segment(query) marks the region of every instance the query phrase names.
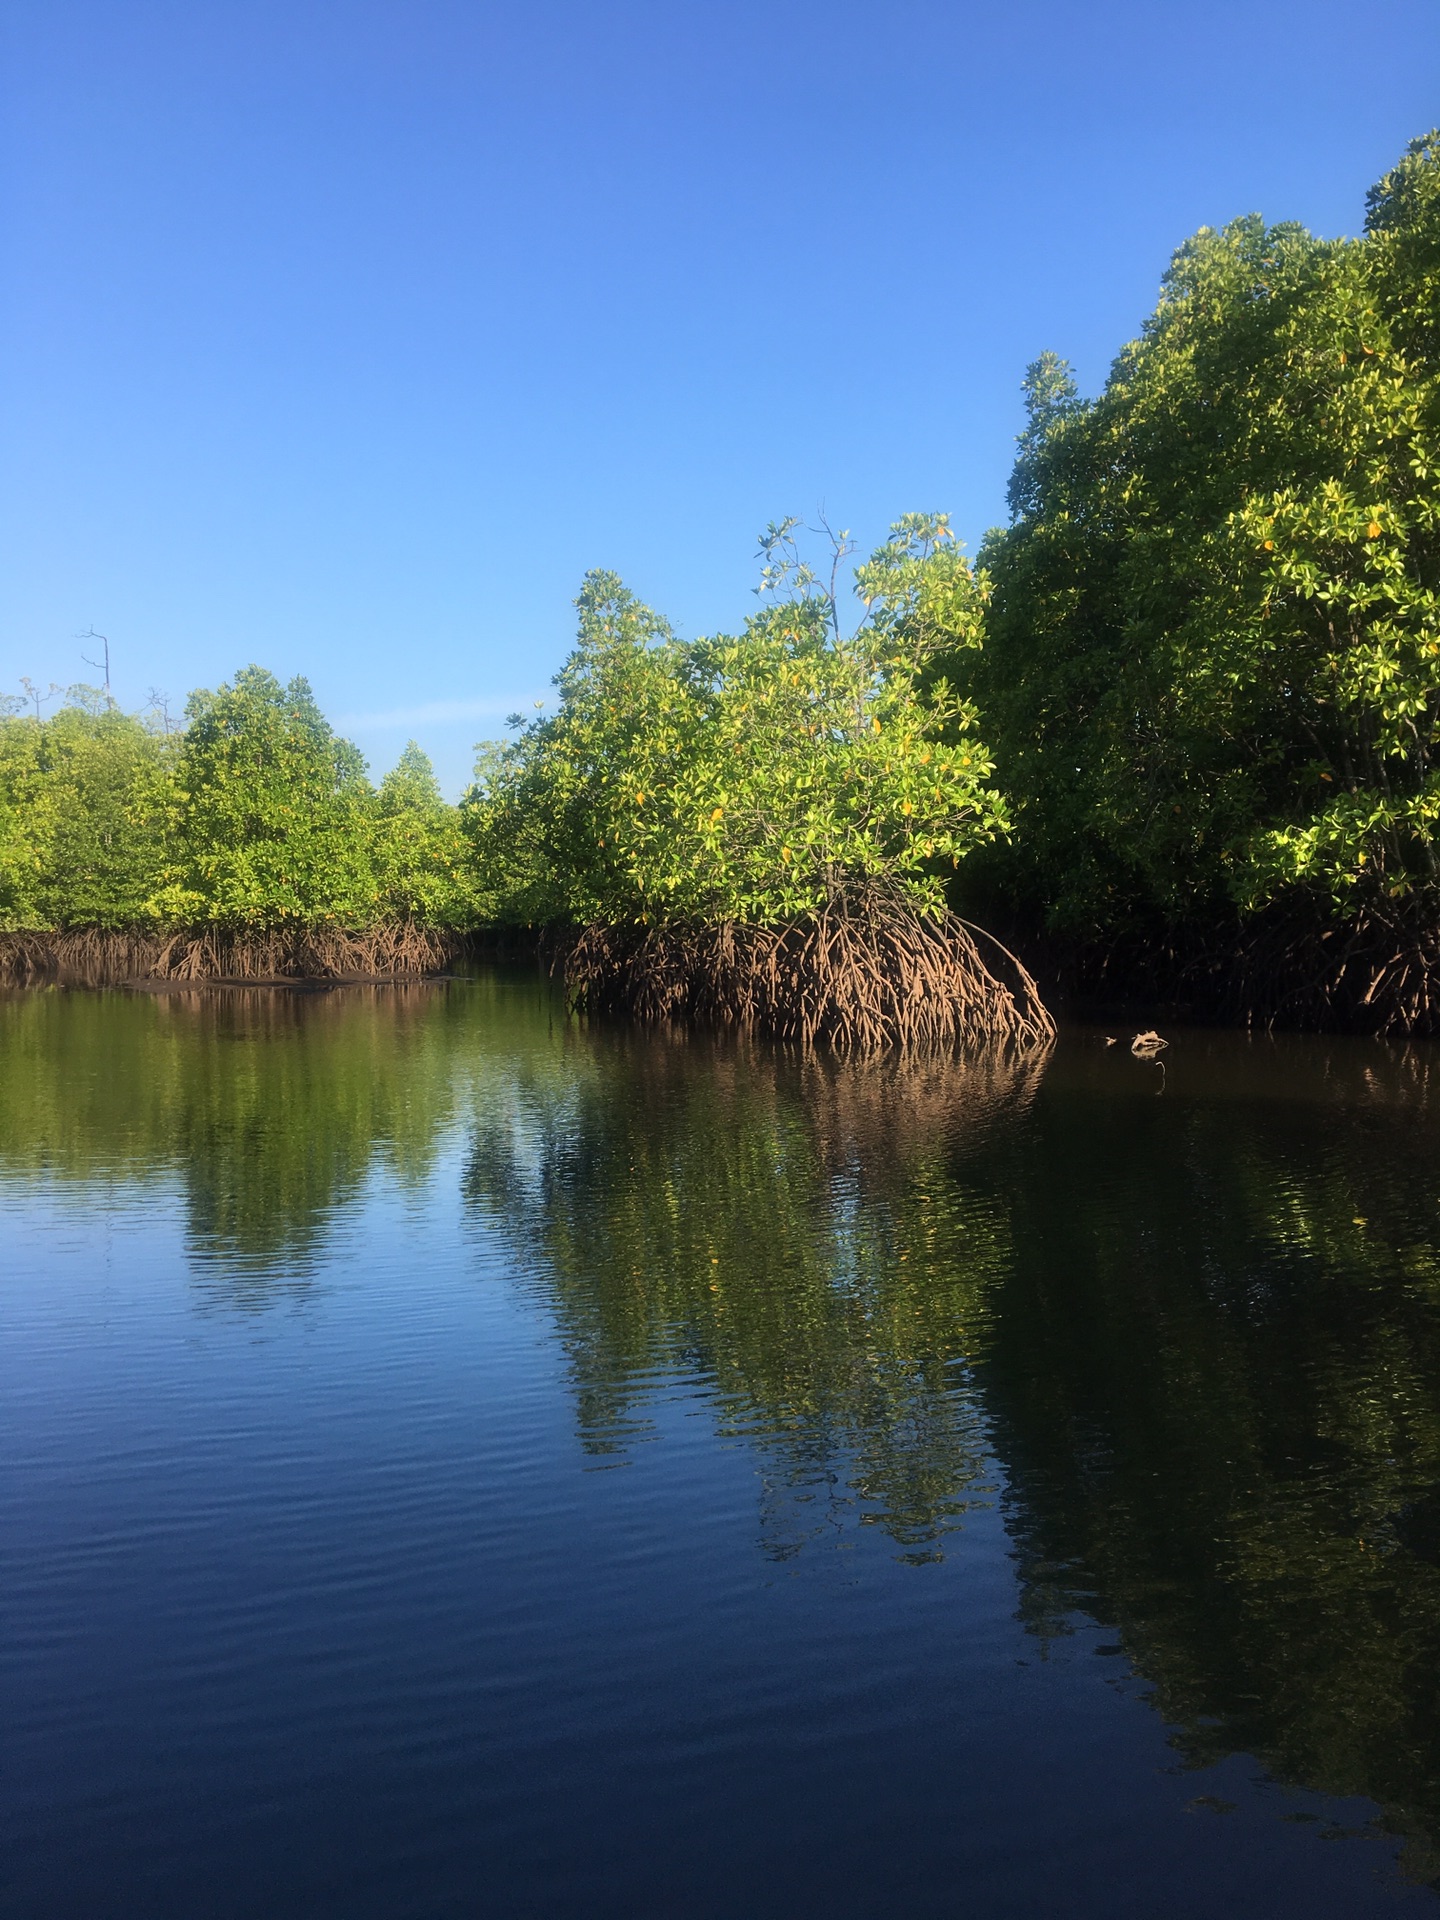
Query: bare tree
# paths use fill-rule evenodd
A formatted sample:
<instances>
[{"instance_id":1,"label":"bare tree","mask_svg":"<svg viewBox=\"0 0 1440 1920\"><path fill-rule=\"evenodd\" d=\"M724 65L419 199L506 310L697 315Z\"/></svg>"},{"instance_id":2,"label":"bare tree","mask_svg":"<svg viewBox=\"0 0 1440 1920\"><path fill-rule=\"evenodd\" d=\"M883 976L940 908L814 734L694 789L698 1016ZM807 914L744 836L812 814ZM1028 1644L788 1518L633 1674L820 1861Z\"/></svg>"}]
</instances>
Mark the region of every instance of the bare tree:
<instances>
[{"instance_id":1,"label":"bare tree","mask_svg":"<svg viewBox=\"0 0 1440 1920\"><path fill-rule=\"evenodd\" d=\"M47 702L62 694L66 690L59 684L52 681L47 689L42 691L28 676L21 675L21 684L25 691L25 699L34 705L36 721L40 721L42 702Z\"/></svg>"},{"instance_id":2,"label":"bare tree","mask_svg":"<svg viewBox=\"0 0 1440 1920\"><path fill-rule=\"evenodd\" d=\"M103 658L98 661L82 655L82 661L103 673L103 691L107 704L114 705L111 689L110 664L110 643L107 636L97 633L92 625L85 633L77 635L77 639L98 641L103 649Z\"/></svg>"}]
</instances>

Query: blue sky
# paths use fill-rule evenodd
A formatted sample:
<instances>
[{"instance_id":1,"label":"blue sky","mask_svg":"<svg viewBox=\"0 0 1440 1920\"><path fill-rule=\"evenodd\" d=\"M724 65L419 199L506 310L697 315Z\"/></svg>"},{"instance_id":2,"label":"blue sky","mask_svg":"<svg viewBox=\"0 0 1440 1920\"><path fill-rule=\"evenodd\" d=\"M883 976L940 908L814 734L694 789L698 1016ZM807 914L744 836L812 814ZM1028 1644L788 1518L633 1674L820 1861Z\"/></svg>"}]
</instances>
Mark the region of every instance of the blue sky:
<instances>
[{"instance_id":1,"label":"blue sky","mask_svg":"<svg viewBox=\"0 0 1440 1920\"><path fill-rule=\"evenodd\" d=\"M80 631L110 634L121 701L213 683L249 660L304 674L382 772L413 733L458 793L476 741L545 692L572 636L571 600L586 567L611 566L686 633L736 625L753 606L755 532L772 516L825 510L870 546L901 511L946 508L971 546L1002 513L1025 364L1046 346L1069 356L1089 391L1150 308L1170 251L1194 229L1255 210L1333 234L1359 230L1366 187L1440 114L1440 9L1435 0L1314 0L960 4L489 4L476 0L10 0L0 81L5 280L0 324L0 688L89 677Z\"/></svg>"}]
</instances>

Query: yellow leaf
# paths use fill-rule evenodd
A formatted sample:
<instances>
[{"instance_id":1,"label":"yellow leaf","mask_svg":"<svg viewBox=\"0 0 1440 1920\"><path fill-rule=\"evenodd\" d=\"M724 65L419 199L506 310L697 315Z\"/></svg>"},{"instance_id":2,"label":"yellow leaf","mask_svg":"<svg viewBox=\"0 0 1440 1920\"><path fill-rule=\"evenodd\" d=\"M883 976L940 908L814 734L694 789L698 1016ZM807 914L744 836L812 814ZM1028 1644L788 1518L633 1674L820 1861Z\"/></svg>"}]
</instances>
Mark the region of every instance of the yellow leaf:
<instances>
[{"instance_id":1,"label":"yellow leaf","mask_svg":"<svg viewBox=\"0 0 1440 1920\"><path fill-rule=\"evenodd\" d=\"M1367 539L1373 540L1380 537L1382 530L1381 525L1376 521L1372 520L1367 524L1366 535Z\"/></svg>"}]
</instances>

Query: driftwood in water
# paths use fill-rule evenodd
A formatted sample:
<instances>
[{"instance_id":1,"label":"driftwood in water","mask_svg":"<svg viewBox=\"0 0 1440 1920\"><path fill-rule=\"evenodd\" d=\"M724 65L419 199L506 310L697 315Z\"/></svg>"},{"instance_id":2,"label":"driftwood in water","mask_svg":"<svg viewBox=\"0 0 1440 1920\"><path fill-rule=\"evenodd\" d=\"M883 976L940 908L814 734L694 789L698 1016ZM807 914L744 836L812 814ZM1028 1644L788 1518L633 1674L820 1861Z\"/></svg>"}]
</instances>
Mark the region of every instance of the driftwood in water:
<instances>
[{"instance_id":1,"label":"driftwood in water","mask_svg":"<svg viewBox=\"0 0 1440 1920\"><path fill-rule=\"evenodd\" d=\"M1049 1044L1055 1027L1030 974L997 940L951 913L922 914L894 889L873 885L840 893L813 913L778 927L731 922L650 927L586 927L562 952L564 974L573 1002L585 1008L623 1012L646 1021L684 1020L754 1031L785 1041L824 1041L841 1052L870 1053L888 1048L1033 1047Z\"/></svg>"},{"instance_id":2,"label":"driftwood in water","mask_svg":"<svg viewBox=\"0 0 1440 1920\"><path fill-rule=\"evenodd\" d=\"M203 982L208 980L273 981L416 976L441 969L464 950L464 936L402 922L361 932L316 928L245 934L214 931L118 931L90 929L0 932L0 983L26 985L49 981L82 986L101 986L143 981Z\"/></svg>"}]
</instances>

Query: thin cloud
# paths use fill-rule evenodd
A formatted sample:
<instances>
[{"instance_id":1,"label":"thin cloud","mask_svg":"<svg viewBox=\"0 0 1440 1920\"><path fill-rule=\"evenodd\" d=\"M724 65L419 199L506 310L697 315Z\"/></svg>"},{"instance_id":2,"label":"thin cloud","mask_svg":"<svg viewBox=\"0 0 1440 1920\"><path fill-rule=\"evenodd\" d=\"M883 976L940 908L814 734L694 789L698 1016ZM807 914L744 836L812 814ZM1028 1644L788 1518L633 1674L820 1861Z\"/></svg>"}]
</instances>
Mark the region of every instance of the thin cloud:
<instances>
[{"instance_id":1,"label":"thin cloud","mask_svg":"<svg viewBox=\"0 0 1440 1920\"><path fill-rule=\"evenodd\" d=\"M397 730L483 718L504 717L515 711L535 712L537 703L532 695L503 700L462 700L438 701L375 712L343 714L332 722L338 730L371 731Z\"/></svg>"}]
</instances>

